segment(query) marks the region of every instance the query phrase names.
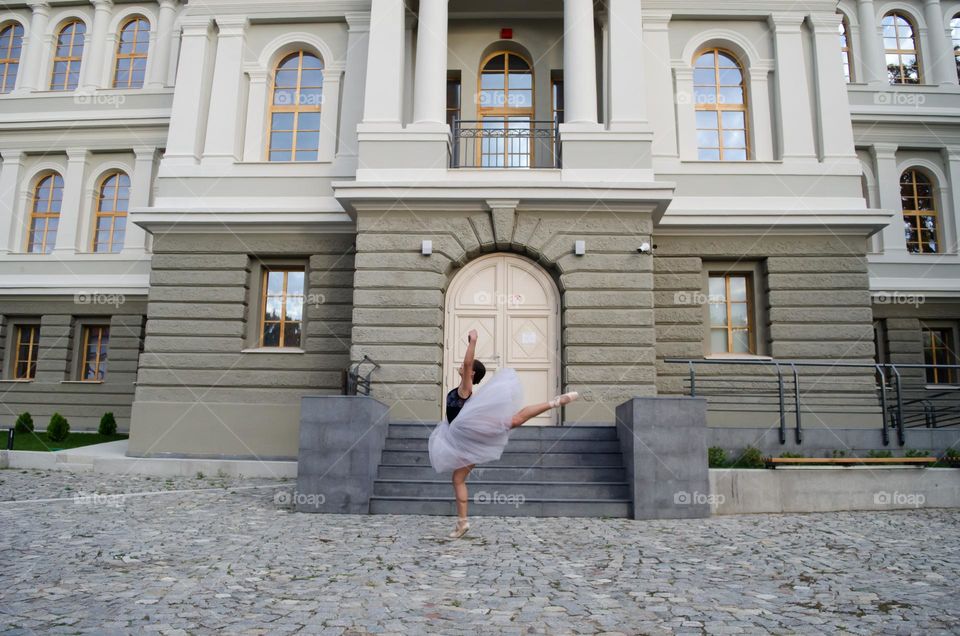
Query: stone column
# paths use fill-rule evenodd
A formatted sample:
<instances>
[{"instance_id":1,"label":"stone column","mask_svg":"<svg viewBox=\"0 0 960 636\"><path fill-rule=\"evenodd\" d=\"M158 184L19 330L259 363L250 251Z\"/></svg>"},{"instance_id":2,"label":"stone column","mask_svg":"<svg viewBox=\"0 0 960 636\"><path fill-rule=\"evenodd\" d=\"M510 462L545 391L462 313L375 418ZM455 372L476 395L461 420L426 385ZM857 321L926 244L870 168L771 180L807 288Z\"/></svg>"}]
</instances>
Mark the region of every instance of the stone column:
<instances>
[{"instance_id":1,"label":"stone column","mask_svg":"<svg viewBox=\"0 0 960 636\"><path fill-rule=\"evenodd\" d=\"M947 34L947 25L940 0L924 0L924 12L927 28L929 47L929 54L926 60L928 77L926 82L930 84L949 85L958 85L958 77L952 40Z\"/></svg>"},{"instance_id":2,"label":"stone column","mask_svg":"<svg viewBox=\"0 0 960 636\"><path fill-rule=\"evenodd\" d=\"M176 85L171 110L168 138L164 161L195 163L199 155L202 127L200 123L204 114L205 94L204 80L208 59L211 54L211 20L207 15L186 19L182 26L181 48L176 79Z\"/></svg>"},{"instance_id":3,"label":"stone column","mask_svg":"<svg viewBox=\"0 0 960 636\"><path fill-rule=\"evenodd\" d=\"M773 147L773 128L770 109L770 98L769 77L772 67L769 62L757 62L745 70L748 86L750 105L749 111L751 120L752 148L753 158L760 161L770 161L774 160Z\"/></svg>"},{"instance_id":4,"label":"stone column","mask_svg":"<svg viewBox=\"0 0 960 636\"><path fill-rule=\"evenodd\" d=\"M846 82L841 66L837 64L837 35L841 19L839 15L818 15L810 15L814 36L815 75L817 82L817 117L819 125L821 154L823 158L840 157L852 157L855 153L854 141L846 89Z\"/></svg>"},{"instance_id":5,"label":"stone column","mask_svg":"<svg viewBox=\"0 0 960 636\"><path fill-rule=\"evenodd\" d=\"M872 84L888 84L888 79L884 54L884 44L877 28L880 22L873 0L857 0L858 17L860 28L860 57L854 59L854 63L863 62L853 70L860 81Z\"/></svg>"},{"instance_id":6,"label":"stone column","mask_svg":"<svg viewBox=\"0 0 960 636\"><path fill-rule=\"evenodd\" d=\"M23 250L20 242L25 233L18 230L22 226L18 223L17 212L17 203L20 199L19 188L23 165L24 153L20 150L4 150L2 154L2 165L0 165L0 233L0 255L18 252Z\"/></svg>"},{"instance_id":7,"label":"stone column","mask_svg":"<svg viewBox=\"0 0 960 636\"><path fill-rule=\"evenodd\" d=\"M942 150L943 159L947 170L950 187L947 191L946 201L941 205L943 209L941 213L941 240L944 244L944 252L955 252L960 246L960 146L948 146ZM945 222L949 218L951 223ZM941 187L947 184L940 184Z\"/></svg>"},{"instance_id":8,"label":"stone column","mask_svg":"<svg viewBox=\"0 0 960 636\"><path fill-rule=\"evenodd\" d=\"M669 45L669 23L672 15L666 13L647 15L643 23L643 38L648 54L645 60L648 81L654 86L665 87L672 87L673 83L670 63L671 57ZM653 140L653 155L678 156L676 132L677 126L675 111L675 91L667 89L651 91L648 95L648 102L650 106L649 119L651 125L657 132Z\"/></svg>"},{"instance_id":9,"label":"stone column","mask_svg":"<svg viewBox=\"0 0 960 636\"><path fill-rule=\"evenodd\" d=\"M272 96L268 94L268 72L256 66L245 69L248 79L248 103L246 121L246 132L244 136L244 143L243 160L247 162L263 161L268 158L264 136L268 127L267 116L267 105Z\"/></svg>"},{"instance_id":10,"label":"stone column","mask_svg":"<svg viewBox=\"0 0 960 636\"><path fill-rule=\"evenodd\" d=\"M881 237L884 255L893 255L904 256L907 252L904 225L902 218L902 206L900 196L900 175L897 167L896 154L897 144L878 143L873 145L871 149L874 159L881 208L895 213L893 220L883 231Z\"/></svg>"},{"instance_id":11,"label":"stone column","mask_svg":"<svg viewBox=\"0 0 960 636\"><path fill-rule=\"evenodd\" d=\"M338 128L338 115L340 102L341 80L343 73L341 69L328 66L323 72L323 89L320 134L318 149L318 161L325 162L332 162L336 151Z\"/></svg>"},{"instance_id":12,"label":"stone column","mask_svg":"<svg viewBox=\"0 0 960 636\"><path fill-rule=\"evenodd\" d=\"M400 127L402 120L402 108L404 56L404 41L405 9L403 0L372 0L367 72L366 80L363 124L385 124L391 127Z\"/></svg>"},{"instance_id":13,"label":"stone column","mask_svg":"<svg viewBox=\"0 0 960 636\"><path fill-rule=\"evenodd\" d=\"M92 32L87 34L89 38L85 44L82 78L80 82L80 88L86 91L90 91L100 88L112 87L112 81L108 79L104 85L104 68L107 63L107 56L111 54L107 49L108 29L113 6L112 0L90 0L94 7L94 15L92 27Z\"/></svg>"},{"instance_id":14,"label":"stone column","mask_svg":"<svg viewBox=\"0 0 960 636\"><path fill-rule=\"evenodd\" d=\"M342 88L342 102L344 106L340 115L340 139L338 155L354 157L358 154L357 141L357 127L363 116L361 106L364 102L364 95L367 54L369 46L370 16L365 13L357 13L347 13L345 17L348 25L348 36L345 66L345 76Z\"/></svg>"},{"instance_id":15,"label":"stone column","mask_svg":"<svg viewBox=\"0 0 960 636\"><path fill-rule=\"evenodd\" d=\"M564 99L566 124L583 124L596 126L598 120L597 99L596 55L593 0L564 0Z\"/></svg>"},{"instance_id":16,"label":"stone column","mask_svg":"<svg viewBox=\"0 0 960 636\"><path fill-rule=\"evenodd\" d=\"M68 148L66 152L67 156L67 166L64 178L63 196L59 218L56 240L53 252L56 255L72 255L77 252L79 231L81 220L81 208L84 201L84 186L85 171L89 153L86 149Z\"/></svg>"},{"instance_id":17,"label":"stone column","mask_svg":"<svg viewBox=\"0 0 960 636\"><path fill-rule=\"evenodd\" d=\"M237 152L239 145L239 115L242 110L243 84L242 61L248 18L244 16L216 17L217 25L219 29L209 111L207 122L205 142L203 150L203 163L232 163L238 160Z\"/></svg>"},{"instance_id":18,"label":"stone column","mask_svg":"<svg viewBox=\"0 0 960 636\"><path fill-rule=\"evenodd\" d=\"M145 85L149 88L162 88L166 86L169 68L169 63L174 35L173 30L174 21L176 16L177 0L159 0L159 12L153 49L150 53L149 66Z\"/></svg>"},{"instance_id":19,"label":"stone column","mask_svg":"<svg viewBox=\"0 0 960 636\"><path fill-rule=\"evenodd\" d=\"M774 30L776 70L779 100L779 126L783 158L787 160L792 159L816 159L816 154L810 98L803 47L802 32L803 16L798 14L785 14L775 13L769 17Z\"/></svg>"},{"instance_id":20,"label":"stone column","mask_svg":"<svg viewBox=\"0 0 960 636\"><path fill-rule=\"evenodd\" d=\"M29 35L25 40L17 81L16 93L25 93L41 89L44 85L44 72L41 66L48 40L46 33L49 21L50 5L46 0L30 0L28 4L32 11Z\"/></svg>"},{"instance_id":21,"label":"stone column","mask_svg":"<svg viewBox=\"0 0 960 636\"><path fill-rule=\"evenodd\" d=\"M448 0L420 0L420 5L417 35L417 44L415 74L413 123L417 124L438 125L446 126L446 96L448 9Z\"/></svg>"},{"instance_id":22,"label":"stone column","mask_svg":"<svg viewBox=\"0 0 960 636\"><path fill-rule=\"evenodd\" d=\"M698 159L698 146L696 134L696 111L694 95L694 84L693 79L694 71L692 67L683 66L674 68L675 91L677 106L679 156L682 161L693 161Z\"/></svg>"},{"instance_id":23,"label":"stone column","mask_svg":"<svg viewBox=\"0 0 960 636\"><path fill-rule=\"evenodd\" d=\"M148 146L134 147L135 159L134 171L131 177L131 185L128 205L130 210L141 209L148 207L150 203L156 152L156 148ZM143 255L147 248L147 235L144 229L132 222L134 218L128 213L123 247L121 252L134 256Z\"/></svg>"},{"instance_id":24,"label":"stone column","mask_svg":"<svg viewBox=\"0 0 960 636\"><path fill-rule=\"evenodd\" d=\"M640 123L645 130L648 126L645 63L646 50L643 34L643 24L641 3L636 0L609 0L610 76L609 88L610 112L609 128L614 129L621 129L625 127L637 127ZM668 68L669 59L665 59L661 62Z\"/></svg>"}]
</instances>

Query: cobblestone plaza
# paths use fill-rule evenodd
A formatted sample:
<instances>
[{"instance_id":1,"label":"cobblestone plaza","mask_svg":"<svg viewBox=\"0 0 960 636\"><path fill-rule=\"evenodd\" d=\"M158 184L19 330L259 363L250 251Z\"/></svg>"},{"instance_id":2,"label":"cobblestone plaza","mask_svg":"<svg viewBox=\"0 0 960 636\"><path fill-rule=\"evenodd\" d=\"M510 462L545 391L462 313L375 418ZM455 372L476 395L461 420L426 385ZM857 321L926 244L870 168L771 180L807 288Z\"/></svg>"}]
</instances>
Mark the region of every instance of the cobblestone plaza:
<instances>
[{"instance_id":1,"label":"cobblestone plaza","mask_svg":"<svg viewBox=\"0 0 960 636\"><path fill-rule=\"evenodd\" d=\"M706 520L645 522L605 519L478 518L464 540L447 540L448 517L318 515L291 512L292 481L230 481L211 476L177 479L0 470L0 559L0 632L7 634L59 633L262 634L759 634L960 634L960 608L956 600L956 575L960 566L959 510L924 509L913 511L719 517Z\"/></svg>"}]
</instances>

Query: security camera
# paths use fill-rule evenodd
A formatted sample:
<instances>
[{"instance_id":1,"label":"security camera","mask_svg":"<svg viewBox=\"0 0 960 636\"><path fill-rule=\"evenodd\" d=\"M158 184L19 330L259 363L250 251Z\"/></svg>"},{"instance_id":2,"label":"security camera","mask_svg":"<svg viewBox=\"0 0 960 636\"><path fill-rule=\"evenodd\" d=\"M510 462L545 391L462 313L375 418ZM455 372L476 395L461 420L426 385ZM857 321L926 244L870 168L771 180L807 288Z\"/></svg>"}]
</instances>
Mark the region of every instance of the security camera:
<instances>
[{"instance_id":1,"label":"security camera","mask_svg":"<svg viewBox=\"0 0 960 636\"><path fill-rule=\"evenodd\" d=\"M638 252L642 254L649 254L651 251L651 246L649 242L643 242L637 249Z\"/></svg>"}]
</instances>

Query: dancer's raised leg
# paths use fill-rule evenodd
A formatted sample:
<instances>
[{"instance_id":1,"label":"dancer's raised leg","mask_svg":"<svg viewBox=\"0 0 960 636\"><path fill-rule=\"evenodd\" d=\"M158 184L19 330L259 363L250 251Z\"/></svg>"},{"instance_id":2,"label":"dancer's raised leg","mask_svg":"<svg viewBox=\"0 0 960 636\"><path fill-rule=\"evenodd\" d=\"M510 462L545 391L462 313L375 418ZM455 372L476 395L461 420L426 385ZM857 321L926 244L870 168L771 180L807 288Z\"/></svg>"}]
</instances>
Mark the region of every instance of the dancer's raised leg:
<instances>
[{"instance_id":1,"label":"dancer's raised leg","mask_svg":"<svg viewBox=\"0 0 960 636\"><path fill-rule=\"evenodd\" d=\"M578 392L571 392L559 396L548 402L531 405L525 407L515 414L512 419L511 428L516 428L522 425L531 419L553 408L565 405L579 398Z\"/></svg>"}]
</instances>

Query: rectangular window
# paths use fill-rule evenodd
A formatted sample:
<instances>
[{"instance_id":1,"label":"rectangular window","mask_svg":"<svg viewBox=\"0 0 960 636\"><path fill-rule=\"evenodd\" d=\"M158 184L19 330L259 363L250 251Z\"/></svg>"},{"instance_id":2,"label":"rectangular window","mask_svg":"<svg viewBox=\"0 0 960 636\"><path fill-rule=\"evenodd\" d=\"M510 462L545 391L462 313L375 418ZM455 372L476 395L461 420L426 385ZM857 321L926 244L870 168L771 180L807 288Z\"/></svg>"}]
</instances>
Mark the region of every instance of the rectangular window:
<instances>
[{"instance_id":1,"label":"rectangular window","mask_svg":"<svg viewBox=\"0 0 960 636\"><path fill-rule=\"evenodd\" d=\"M752 276L747 273L710 273L708 277L709 327L709 353L729 353L756 354L756 340L753 301L753 285Z\"/></svg>"},{"instance_id":2,"label":"rectangular window","mask_svg":"<svg viewBox=\"0 0 960 636\"><path fill-rule=\"evenodd\" d=\"M14 353L15 357L13 367L15 380L31 380L35 378L39 346L39 325L15 325L16 339Z\"/></svg>"},{"instance_id":3,"label":"rectangular window","mask_svg":"<svg viewBox=\"0 0 960 636\"><path fill-rule=\"evenodd\" d=\"M261 284L262 288L260 346L278 348L297 348L301 347L305 282L305 268L277 267L273 268L265 267Z\"/></svg>"},{"instance_id":4,"label":"rectangular window","mask_svg":"<svg viewBox=\"0 0 960 636\"><path fill-rule=\"evenodd\" d=\"M564 84L562 71L553 71L551 79L552 103L552 111L553 119L558 125L564 122Z\"/></svg>"},{"instance_id":5,"label":"rectangular window","mask_svg":"<svg viewBox=\"0 0 960 636\"><path fill-rule=\"evenodd\" d=\"M926 369L926 379L929 384L956 384L956 369L951 368L947 365L955 365L957 360L956 350L954 346L953 329L949 327L940 327L924 326L922 330L924 353L924 363L931 366Z\"/></svg>"},{"instance_id":6,"label":"rectangular window","mask_svg":"<svg viewBox=\"0 0 960 636\"><path fill-rule=\"evenodd\" d=\"M462 94L460 71L449 71L447 80L446 103L446 120L451 129L454 130L454 121L461 119L461 92Z\"/></svg>"},{"instance_id":7,"label":"rectangular window","mask_svg":"<svg viewBox=\"0 0 960 636\"><path fill-rule=\"evenodd\" d=\"M83 325L82 330L82 347L80 351L81 358L80 381L103 381L105 377L109 339L109 327L105 325Z\"/></svg>"}]
</instances>

